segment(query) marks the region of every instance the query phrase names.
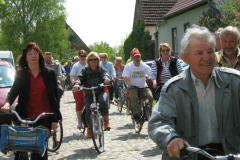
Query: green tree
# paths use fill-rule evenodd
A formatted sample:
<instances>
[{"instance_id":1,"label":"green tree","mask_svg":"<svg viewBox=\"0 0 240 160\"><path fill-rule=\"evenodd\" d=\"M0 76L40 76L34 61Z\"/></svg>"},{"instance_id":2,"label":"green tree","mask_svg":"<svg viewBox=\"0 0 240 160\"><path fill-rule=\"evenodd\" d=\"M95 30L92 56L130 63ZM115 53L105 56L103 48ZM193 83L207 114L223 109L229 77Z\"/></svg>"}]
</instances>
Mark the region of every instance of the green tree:
<instances>
[{"instance_id":1,"label":"green tree","mask_svg":"<svg viewBox=\"0 0 240 160\"><path fill-rule=\"evenodd\" d=\"M221 14L217 13L215 10L211 9L210 9L207 11L202 13L198 18L198 24L199 26L203 26L209 29L210 31L215 32L218 28L222 27L223 28L230 25L239 27L240 26L239 22L240 18L240 1L236 0L232 0L234 1L228 1L227 3L223 3L219 4L219 8L221 8Z\"/></svg>"},{"instance_id":2,"label":"green tree","mask_svg":"<svg viewBox=\"0 0 240 160\"><path fill-rule=\"evenodd\" d=\"M69 31L65 29L66 19L66 12L63 4L66 0L36 0L32 1L16 0L5 0L5 4L7 7L0 9L1 21L1 32L3 41L0 45L1 48L14 51L13 52L16 59L28 42L36 42L40 47L44 51L49 51L53 53L54 58L60 59L62 55L62 52L68 48L70 44L68 40Z\"/></svg>"},{"instance_id":3,"label":"green tree","mask_svg":"<svg viewBox=\"0 0 240 160\"><path fill-rule=\"evenodd\" d=\"M131 52L133 48L138 48L141 53L142 60L146 60L147 58L147 52L148 48L147 43L148 45L149 40L151 40L151 36L149 32L150 31L145 31L145 27L144 22L139 20L135 25L134 23L133 29L129 36L128 36L124 42L124 46L125 62L127 61L127 60L130 56L130 52Z\"/></svg>"},{"instance_id":4,"label":"green tree","mask_svg":"<svg viewBox=\"0 0 240 160\"><path fill-rule=\"evenodd\" d=\"M107 42L102 42L102 41L99 43L96 42L91 45L89 45L90 50L91 50L98 53L107 53L108 57L109 62L110 61L114 59L115 58L115 54L113 48L111 47L110 46Z\"/></svg>"}]
</instances>

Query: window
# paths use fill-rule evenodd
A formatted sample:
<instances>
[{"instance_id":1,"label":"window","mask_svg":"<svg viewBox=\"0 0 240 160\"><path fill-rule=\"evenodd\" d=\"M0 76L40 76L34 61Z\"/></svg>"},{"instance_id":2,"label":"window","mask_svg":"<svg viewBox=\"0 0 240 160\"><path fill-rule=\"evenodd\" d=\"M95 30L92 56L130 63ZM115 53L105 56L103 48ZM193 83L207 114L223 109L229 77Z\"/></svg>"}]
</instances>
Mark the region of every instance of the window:
<instances>
[{"instance_id":1,"label":"window","mask_svg":"<svg viewBox=\"0 0 240 160\"><path fill-rule=\"evenodd\" d=\"M178 54L177 51L178 53L178 48L177 35L177 28L172 28L172 51L175 53L173 54Z\"/></svg>"},{"instance_id":2,"label":"window","mask_svg":"<svg viewBox=\"0 0 240 160\"><path fill-rule=\"evenodd\" d=\"M189 23L185 23L184 26L184 34L189 27L190 29L190 23L188 22Z\"/></svg>"}]
</instances>

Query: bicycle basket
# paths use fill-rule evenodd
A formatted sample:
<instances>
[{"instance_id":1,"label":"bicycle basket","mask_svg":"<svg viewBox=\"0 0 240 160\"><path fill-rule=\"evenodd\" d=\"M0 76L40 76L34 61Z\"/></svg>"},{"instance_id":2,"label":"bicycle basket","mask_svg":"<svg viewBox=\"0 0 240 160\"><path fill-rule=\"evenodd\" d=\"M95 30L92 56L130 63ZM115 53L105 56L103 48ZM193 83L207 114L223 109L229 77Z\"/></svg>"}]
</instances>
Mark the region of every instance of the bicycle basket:
<instances>
[{"instance_id":1,"label":"bicycle basket","mask_svg":"<svg viewBox=\"0 0 240 160\"><path fill-rule=\"evenodd\" d=\"M2 125L1 128L1 139L0 146L1 152L5 154L9 151L29 151L38 152L43 157L45 153L47 146L47 141L48 129L44 128L41 126L33 128L22 127L16 126L12 126Z\"/></svg>"}]
</instances>

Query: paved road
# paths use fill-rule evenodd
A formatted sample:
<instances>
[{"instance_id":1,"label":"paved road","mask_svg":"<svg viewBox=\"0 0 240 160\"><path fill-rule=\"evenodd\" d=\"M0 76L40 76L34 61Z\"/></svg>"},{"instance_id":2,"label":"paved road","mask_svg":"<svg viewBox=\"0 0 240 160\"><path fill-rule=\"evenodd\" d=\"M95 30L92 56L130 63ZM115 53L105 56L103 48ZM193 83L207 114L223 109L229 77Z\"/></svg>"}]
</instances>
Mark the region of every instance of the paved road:
<instances>
[{"instance_id":1,"label":"paved road","mask_svg":"<svg viewBox=\"0 0 240 160\"><path fill-rule=\"evenodd\" d=\"M102 154L98 154L95 149L92 140L87 138L76 129L77 121L75 111L75 103L71 91L65 91L63 98L61 100L61 110L63 117L64 136L62 145L58 151L54 153L49 153L49 159L54 160L66 160L89 159L116 159L137 160L146 159L157 160L161 159L161 152L159 148L156 144L152 142L148 136L147 131L147 124L145 122L142 130L140 134L136 134L133 128L130 116L125 115L125 109L122 114L118 112L116 105L111 105L110 110L110 122L112 129L108 132L106 131L104 135L105 137L105 150ZM14 159L12 154L3 155L5 154L0 153L0 160Z\"/></svg>"}]
</instances>

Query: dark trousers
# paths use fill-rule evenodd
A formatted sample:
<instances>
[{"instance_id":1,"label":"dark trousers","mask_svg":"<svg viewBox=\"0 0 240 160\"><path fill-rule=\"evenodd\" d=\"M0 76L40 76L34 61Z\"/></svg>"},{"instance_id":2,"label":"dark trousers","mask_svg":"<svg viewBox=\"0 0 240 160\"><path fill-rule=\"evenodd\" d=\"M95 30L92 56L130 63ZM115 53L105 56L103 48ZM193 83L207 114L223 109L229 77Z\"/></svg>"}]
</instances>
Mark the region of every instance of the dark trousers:
<instances>
[{"instance_id":1,"label":"dark trousers","mask_svg":"<svg viewBox=\"0 0 240 160\"><path fill-rule=\"evenodd\" d=\"M198 148L204 149L208 148L213 149L215 150L207 150L205 151L212 155L214 156L221 155L225 155L224 151L223 150L222 144L218 143L220 144L212 143L205 145ZM198 160L210 160L210 159L202 155L198 154ZM221 152L219 152L215 151L217 150Z\"/></svg>"},{"instance_id":2,"label":"dark trousers","mask_svg":"<svg viewBox=\"0 0 240 160\"><path fill-rule=\"evenodd\" d=\"M49 129L49 131L50 131L52 127L51 126L51 117L46 117L48 118L44 118L37 121L37 123L33 126L39 126L41 125ZM36 160L48 160L48 157L47 148L46 151L43 157L40 157L42 156L38 153L34 153L34 151L31 156L31 159ZM19 152L15 152L15 156L14 160L18 160L19 158ZM17 122L18 124L16 125L19 125L19 122Z\"/></svg>"},{"instance_id":3,"label":"dark trousers","mask_svg":"<svg viewBox=\"0 0 240 160\"><path fill-rule=\"evenodd\" d=\"M101 113L102 116L106 116L109 115L108 102L108 93L104 92L100 93L100 94L96 96L96 100L99 104L99 109ZM90 125L90 121L91 111L90 106L93 102L93 97L91 96L86 95L84 99L85 108L86 112L85 119L88 125L89 123Z\"/></svg>"},{"instance_id":4,"label":"dark trousers","mask_svg":"<svg viewBox=\"0 0 240 160\"><path fill-rule=\"evenodd\" d=\"M109 91L110 101L114 100L113 99L113 95L114 87L109 87L108 89Z\"/></svg>"}]
</instances>

